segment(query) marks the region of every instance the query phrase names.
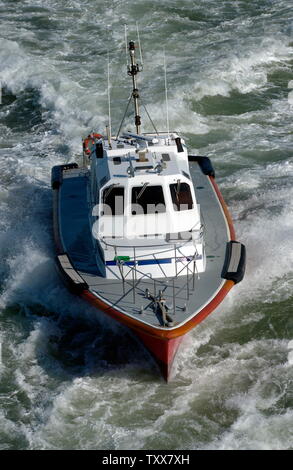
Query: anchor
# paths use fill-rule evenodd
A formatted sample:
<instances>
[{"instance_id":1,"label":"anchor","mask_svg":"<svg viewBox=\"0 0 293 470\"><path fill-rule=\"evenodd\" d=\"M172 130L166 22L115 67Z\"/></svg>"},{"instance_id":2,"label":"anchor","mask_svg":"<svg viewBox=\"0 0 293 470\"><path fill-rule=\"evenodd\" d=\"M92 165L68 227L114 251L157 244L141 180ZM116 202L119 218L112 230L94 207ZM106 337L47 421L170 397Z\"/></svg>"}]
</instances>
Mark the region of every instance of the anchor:
<instances>
[{"instance_id":1,"label":"anchor","mask_svg":"<svg viewBox=\"0 0 293 470\"><path fill-rule=\"evenodd\" d=\"M152 306L154 310L154 311L160 315L162 319L163 325L167 327L171 327L174 326L174 321L173 319L168 312L169 308L167 304L166 305L166 300L163 296L163 294L161 290L159 290L159 295L155 296L150 293L149 289L146 289L145 294L146 298L150 299L152 302Z\"/></svg>"}]
</instances>

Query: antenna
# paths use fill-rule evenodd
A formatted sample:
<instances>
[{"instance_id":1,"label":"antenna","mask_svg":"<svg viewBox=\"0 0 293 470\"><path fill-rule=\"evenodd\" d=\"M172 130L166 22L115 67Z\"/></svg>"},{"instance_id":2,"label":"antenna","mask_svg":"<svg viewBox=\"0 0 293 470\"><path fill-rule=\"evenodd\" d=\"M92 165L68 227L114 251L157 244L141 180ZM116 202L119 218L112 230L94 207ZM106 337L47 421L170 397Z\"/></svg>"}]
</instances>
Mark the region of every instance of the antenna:
<instances>
[{"instance_id":1,"label":"antenna","mask_svg":"<svg viewBox=\"0 0 293 470\"><path fill-rule=\"evenodd\" d=\"M136 21L137 36L139 49L140 53L140 58L141 66L143 69L143 62L142 51L141 47L140 38L138 24Z\"/></svg>"},{"instance_id":2,"label":"antenna","mask_svg":"<svg viewBox=\"0 0 293 470\"><path fill-rule=\"evenodd\" d=\"M137 134L140 134L141 119L139 113L139 94L137 86L137 82L136 77L137 73L141 71L141 67L137 64L135 54L135 44L132 40L129 43L130 64L128 67L128 75L132 76L133 87L132 96L134 100L135 116L135 122L136 130Z\"/></svg>"},{"instance_id":3,"label":"antenna","mask_svg":"<svg viewBox=\"0 0 293 470\"><path fill-rule=\"evenodd\" d=\"M165 87L165 91L166 109L166 116L167 128L168 138L169 136L169 115L168 100L168 96L167 81L166 64L166 60L165 47L164 49L164 69Z\"/></svg>"},{"instance_id":4,"label":"antenna","mask_svg":"<svg viewBox=\"0 0 293 470\"><path fill-rule=\"evenodd\" d=\"M109 146L111 149L111 108L110 89L110 68L109 51L108 54L108 62L107 75L108 93L108 118L109 122L107 128L108 126L108 133L107 131L108 137Z\"/></svg>"},{"instance_id":5,"label":"antenna","mask_svg":"<svg viewBox=\"0 0 293 470\"><path fill-rule=\"evenodd\" d=\"M128 68L128 49L127 34L127 26L126 24L124 25L125 31L125 44L126 60L126 64Z\"/></svg>"}]
</instances>

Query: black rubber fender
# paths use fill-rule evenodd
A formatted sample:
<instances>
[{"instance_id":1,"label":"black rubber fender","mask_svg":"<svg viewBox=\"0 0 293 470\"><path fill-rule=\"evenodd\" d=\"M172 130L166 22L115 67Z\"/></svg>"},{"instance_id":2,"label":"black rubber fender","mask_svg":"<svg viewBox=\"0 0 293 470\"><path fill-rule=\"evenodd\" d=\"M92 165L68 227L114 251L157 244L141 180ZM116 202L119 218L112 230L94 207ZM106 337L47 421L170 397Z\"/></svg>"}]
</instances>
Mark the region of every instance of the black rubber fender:
<instances>
[{"instance_id":1,"label":"black rubber fender","mask_svg":"<svg viewBox=\"0 0 293 470\"><path fill-rule=\"evenodd\" d=\"M241 243L236 241L231 241L227 243L226 250L225 260L222 272L221 277L228 280L232 280L236 284L242 281L245 273L246 259L246 250L245 246Z\"/></svg>"},{"instance_id":2,"label":"black rubber fender","mask_svg":"<svg viewBox=\"0 0 293 470\"><path fill-rule=\"evenodd\" d=\"M59 165L53 167L51 173L51 183L52 189L58 189L62 183L63 179L63 171L71 169L78 168L78 164L76 163L71 163L67 164Z\"/></svg>"},{"instance_id":3,"label":"black rubber fender","mask_svg":"<svg viewBox=\"0 0 293 470\"><path fill-rule=\"evenodd\" d=\"M202 156L188 155L188 160L192 162L197 162L199 165L201 169L201 170L205 175L215 177L215 172L210 159L208 158L210 157Z\"/></svg>"},{"instance_id":4,"label":"black rubber fender","mask_svg":"<svg viewBox=\"0 0 293 470\"><path fill-rule=\"evenodd\" d=\"M184 152L184 150L182 144L181 139L182 138L179 137L175 138L175 141L177 148L178 153Z\"/></svg>"},{"instance_id":5,"label":"black rubber fender","mask_svg":"<svg viewBox=\"0 0 293 470\"><path fill-rule=\"evenodd\" d=\"M61 275L64 282L67 286L70 291L75 294L81 294L84 290L88 290L88 284L85 282L74 268L67 253L61 253L55 257L56 266L58 271Z\"/></svg>"}]
</instances>

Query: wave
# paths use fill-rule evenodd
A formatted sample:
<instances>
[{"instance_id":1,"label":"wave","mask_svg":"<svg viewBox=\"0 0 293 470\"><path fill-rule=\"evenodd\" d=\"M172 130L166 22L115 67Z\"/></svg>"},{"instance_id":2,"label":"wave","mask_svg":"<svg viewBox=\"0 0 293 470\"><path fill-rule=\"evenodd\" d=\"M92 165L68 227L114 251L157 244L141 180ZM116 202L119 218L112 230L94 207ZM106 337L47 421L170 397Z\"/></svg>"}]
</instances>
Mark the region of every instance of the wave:
<instances>
[{"instance_id":1,"label":"wave","mask_svg":"<svg viewBox=\"0 0 293 470\"><path fill-rule=\"evenodd\" d=\"M285 29L290 11L289 1L270 2L209 2L209 13L205 1L142 1L110 2L48 0L46 4L29 0L15 7L4 1L0 46L0 79L3 91L0 113L0 257L0 292L2 361L0 365L2 411L1 415L3 448L59 449L157 449L290 449L290 426L292 415L288 396L292 355L290 321L292 309L292 175L292 77L290 70L292 46L289 32ZM109 48L112 67L112 112L115 125L123 114L129 88L125 73L125 52L123 48L123 22L128 23L129 37L134 32L136 19L141 21L145 63L142 84L144 100L158 127L165 127L165 115L162 43L166 48L170 126L185 133L191 151L209 155L213 160L219 184L234 218L238 238L246 244L248 257L246 278L231 293L214 313L186 337L175 364L173 381L166 387L158 378L156 367L145 353L125 331L67 292L55 272L51 219L50 169L53 165L75 159L81 152L81 137L93 129L102 130L107 121L106 58ZM126 127L133 122L129 114Z\"/></svg>"}]
</instances>

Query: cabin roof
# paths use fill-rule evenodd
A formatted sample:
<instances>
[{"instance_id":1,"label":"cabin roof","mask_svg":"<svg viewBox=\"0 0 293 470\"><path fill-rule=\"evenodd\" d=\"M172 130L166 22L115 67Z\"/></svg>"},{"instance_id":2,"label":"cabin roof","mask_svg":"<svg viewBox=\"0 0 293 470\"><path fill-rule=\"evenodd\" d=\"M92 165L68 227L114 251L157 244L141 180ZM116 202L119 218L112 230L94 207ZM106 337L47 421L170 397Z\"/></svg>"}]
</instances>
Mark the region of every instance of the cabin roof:
<instances>
[{"instance_id":1,"label":"cabin roof","mask_svg":"<svg viewBox=\"0 0 293 470\"><path fill-rule=\"evenodd\" d=\"M139 180L144 181L147 179L152 182L158 182L158 176L178 177L182 175L186 178L190 179L186 147L183 147L183 152L179 152L174 138L168 138L168 134L158 138L154 134L152 142L150 136L148 141L141 139L128 139L122 138L118 140L111 140L111 149L107 141L103 141L104 153L104 157L96 160L99 167L107 165L109 173L109 180L114 180L126 178L132 182L138 184Z\"/></svg>"}]
</instances>

